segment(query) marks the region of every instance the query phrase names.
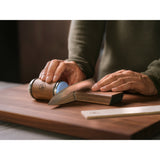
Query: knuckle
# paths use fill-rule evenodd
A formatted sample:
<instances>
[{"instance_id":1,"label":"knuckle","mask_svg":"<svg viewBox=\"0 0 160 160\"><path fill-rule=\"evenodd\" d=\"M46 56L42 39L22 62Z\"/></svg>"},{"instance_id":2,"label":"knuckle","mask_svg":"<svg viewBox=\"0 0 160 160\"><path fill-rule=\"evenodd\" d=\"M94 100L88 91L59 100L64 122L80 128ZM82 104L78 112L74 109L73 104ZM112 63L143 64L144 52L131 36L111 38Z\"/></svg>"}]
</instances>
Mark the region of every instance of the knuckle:
<instances>
[{"instance_id":1,"label":"knuckle","mask_svg":"<svg viewBox=\"0 0 160 160\"><path fill-rule=\"evenodd\" d=\"M66 65L67 64L63 61L61 62L60 63L61 67L65 67Z\"/></svg>"},{"instance_id":2,"label":"knuckle","mask_svg":"<svg viewBox=\"0 0 160 160\"><path fill-rule=\"evenodd\" d=\"M122 69L120 70L119 70L116 72L114 73L121 73L125 71L126 70Z\"/></svg>"},{"instance_id":3,"label":"knuckle","mask_svg":"<svg viewBox=\"0 0 160 160\"><path fill-rule=\"evenodd\" d=\"M50 76L52 76L52 74L53 73L49 72L45 75Z\"/></svg>"},{"instance_id":4,"label":"knuckle","mask_svg":"<svg viewBox=\"0 0 160 160\"><path fill-rule=\"evenodd\" d=\"M109 77L112 79L115 77L112 73Z\"/></svg>"},{"instance_id":5,"label":"knuckle","mask_svg":"<svg viewBox=\"0 0 160 160\"><path fill-rule=\"evenodd\" d=\"M56 59L54 59L50 62L53 63L58 63L60 61Z\"/></svg>"},{"instance_id":6,"label":"knuckle","mask_svg":"<svg viewBox=\"0 0 160 160\"><path fill-rule=\"evenodd\" d=\"M41 75L46 75L46 72L42 71L44 72L41 72Z\"/></svg>"},{"instance_id":7,"label":"knuckle","mask_svg":"<svg viewBox=\"0 0 160 160\"><path fill-rule=\"evenodd\" d=\"M125 74L131 74L133 72L130 70L125 70Z\"/></svg>"},{"instance_id":8,"label":"knuckle","mask_svg":"<svg viewBox=\"0 0 160 160\"><path fill-rule=\"evenodd\" d=\"M109 77L114 80L118 79L120 77L116 74L111 74Z\"/></svg>"}]
</instances>

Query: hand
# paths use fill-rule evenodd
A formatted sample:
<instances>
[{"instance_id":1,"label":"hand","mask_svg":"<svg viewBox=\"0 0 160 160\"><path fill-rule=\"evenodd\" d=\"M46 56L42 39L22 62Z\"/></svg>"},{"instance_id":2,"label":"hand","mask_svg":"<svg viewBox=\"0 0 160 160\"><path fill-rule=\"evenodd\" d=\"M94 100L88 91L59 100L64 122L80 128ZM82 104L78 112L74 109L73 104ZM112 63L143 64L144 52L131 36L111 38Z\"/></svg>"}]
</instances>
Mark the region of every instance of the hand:
<instances>
[{"instance_id":1,"label":"hand","mask_svg":"<svg viewBox=\"0 0 160 160\"><path fill-rule=\"evenodd\" d=\"M154 85L152 81L148 76L141 73L134 72L129 70L122 70L109 74L105 76L92 87L93 92L94 91L99 91L97 90L104 91L122 91L137 92L144 95L155 95L157 94L157 90Z\"/></svg>"},{"instance_id":2,"label":"hand","mask_svg":"<svg viewBox=\"0 0 160 160\"><path fill-rule=\"evenodd\" d=\"M46 83L57 82L59 80L65 81L68 82L69 85L76 83L85 79L86 78L84 73L81 70L77 64L73 61L66 61L54 59L54 60L49 61L41 72L39 76L39 78L43 81L48 82Z\"/></svg>"}]
</instances>

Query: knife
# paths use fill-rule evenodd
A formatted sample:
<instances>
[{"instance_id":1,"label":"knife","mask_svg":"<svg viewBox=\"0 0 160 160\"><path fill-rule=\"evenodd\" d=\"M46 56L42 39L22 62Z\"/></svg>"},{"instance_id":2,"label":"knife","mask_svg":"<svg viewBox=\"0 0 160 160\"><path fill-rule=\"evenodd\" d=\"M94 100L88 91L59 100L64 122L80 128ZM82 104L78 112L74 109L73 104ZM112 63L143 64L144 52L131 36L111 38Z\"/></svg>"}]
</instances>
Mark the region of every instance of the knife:
<instances>
[{"instance_id":1,"label":"knife","mask_svg":"<svg viewBox=\"0 0 160 160\"><path fill-rule=\"evenodd\" d=\"M95 82L92 78L90 79L88 79L77 83L70 86L59 92L59 93L52 97L48 104L51 105L58 105L67 103L75 101L76 99L75 95L75 91L86 90L92 89L91 88Z\"/></svg>"}]
</instances>

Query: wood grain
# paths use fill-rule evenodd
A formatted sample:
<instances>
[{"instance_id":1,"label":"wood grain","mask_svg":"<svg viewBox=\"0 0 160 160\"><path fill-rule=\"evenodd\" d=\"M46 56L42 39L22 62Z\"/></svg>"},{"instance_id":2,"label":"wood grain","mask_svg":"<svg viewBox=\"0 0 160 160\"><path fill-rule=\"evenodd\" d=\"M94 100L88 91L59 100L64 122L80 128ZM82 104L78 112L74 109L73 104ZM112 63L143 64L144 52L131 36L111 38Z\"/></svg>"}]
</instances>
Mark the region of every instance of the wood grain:
<instances>
[{"instance_id":1,"label":"wood grain","mask_svg":"<svg viewBox=\"0 0 160 160\"><path fill-rule=\"evenodd\" d=\"M13 88L0 91L0 120L8 122L16 123L45 130L64 134L87 139L143 139L150 138L159 132L160 132L160 115L148 115L129 117L106 118L102 119L86 120L81 114L81 110L87 110L102 109L122 107L131 107L151 105L160 105L160 97L148 97L137 95L133 95L125 94L122 102L114 106L108 106L96 104L80 102L75 102L66 104L56 109L52 109L55 107L49 105L44 101L35 101L29 94L27 89L28 85L24 85L22 86Z\"/></svg>"},{"instance_id":2,"label":"wood grain","mask_svg":"<svg viewBox=\"0 0 160 160\"><path fill-rule=\"evenodd\" d=\"M74 96L76 100L77 101L88 102L107 105L112 105L121 101L123 96L123 93L121 92L101 92L85 91L86 92L82 91L76 91L74 95L76 96Z\"/></svg>"},{"instance_id":3,"label":"wood grain","mask_svg":"<svg viewBox=\"0 0 160 160\"><path fill-rule=\"evenodd\" d=\"M29 92L33 98L41 100L49 100L53 97L54 93L54 88L56 84L57 83L53 83L49 84L40 80L41 79L36 78L34 79L30 82L28 89L29 87Z\"/></svg>"}]
</instances>

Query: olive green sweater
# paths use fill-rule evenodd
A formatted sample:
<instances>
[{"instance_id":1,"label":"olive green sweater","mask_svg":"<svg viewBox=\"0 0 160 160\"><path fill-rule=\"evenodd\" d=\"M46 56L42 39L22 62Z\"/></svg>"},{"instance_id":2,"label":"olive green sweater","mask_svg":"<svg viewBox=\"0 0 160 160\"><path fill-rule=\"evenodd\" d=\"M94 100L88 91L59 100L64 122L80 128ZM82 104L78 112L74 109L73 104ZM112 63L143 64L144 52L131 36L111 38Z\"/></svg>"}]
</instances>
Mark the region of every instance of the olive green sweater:
<instances>
[{"instance_id":1,"label":"olive green sweater","mask_svg":"<svg viewBox=\"0 0 160 160\"><path fill-rule=\"evenodd\" d=\"M72 21L70 28L68 45L69 51L69 60L73 60L77 63L88 78L93 76L95 69L96 62L98 58L101 49L103 48L99 70L99 79L106 75L106 74L114 72L121 69L127 69L132 70L138 72L142 72L150 77L154 83L160 94L160 61L159 57L160 53L160 21Z\"/></svg>"}]
</instances>

